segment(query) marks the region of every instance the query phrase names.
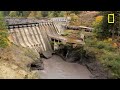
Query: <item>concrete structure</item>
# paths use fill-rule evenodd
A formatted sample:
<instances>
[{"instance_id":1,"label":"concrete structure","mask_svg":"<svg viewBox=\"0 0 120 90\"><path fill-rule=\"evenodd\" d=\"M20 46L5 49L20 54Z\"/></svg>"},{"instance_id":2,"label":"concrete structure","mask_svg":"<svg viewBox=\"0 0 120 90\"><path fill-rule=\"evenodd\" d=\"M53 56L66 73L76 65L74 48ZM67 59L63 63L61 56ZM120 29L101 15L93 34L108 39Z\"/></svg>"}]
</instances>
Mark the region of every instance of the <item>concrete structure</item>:
<instances>
[{"instance_id":1,"label":"concrete structure","mask_svg":"<svg viewBox=\"0 0 120 90\"><path fill-rule=\"evenodd\" d=\"M66 42L71 43L83 44L85 43L81 40L74 40L67 38L64 37L59 35L60 32L54 23L50 21L45 21L43 22L44 21L37 23L36 22L32 23L20 24L16 24L8 25L8 27L9 33L11 38L10 39L9 37L10 41L19 46L26 47L33 49L38 52L41 53L45 51L49 51L54 52L52 51L56 49L57 48L52 48L51 43L53 41L54 41L54 45L56 46L56 42L64 42L62 43Z\"/></svg>"},{"instance_id":2,"label":"concrete structure","mask_svg":"<svg viewBox=\"0 0 120 90\"><path fill-rule=\"evenodd\" d=\"M70 19L71 21L70 17L58 17L54 18L51 18L51 21L53 21L55 26L57 27L59 31L59 35L63 34L64 29L66 29L61 25L69 25Z\"/></svg>"}]
</instances>

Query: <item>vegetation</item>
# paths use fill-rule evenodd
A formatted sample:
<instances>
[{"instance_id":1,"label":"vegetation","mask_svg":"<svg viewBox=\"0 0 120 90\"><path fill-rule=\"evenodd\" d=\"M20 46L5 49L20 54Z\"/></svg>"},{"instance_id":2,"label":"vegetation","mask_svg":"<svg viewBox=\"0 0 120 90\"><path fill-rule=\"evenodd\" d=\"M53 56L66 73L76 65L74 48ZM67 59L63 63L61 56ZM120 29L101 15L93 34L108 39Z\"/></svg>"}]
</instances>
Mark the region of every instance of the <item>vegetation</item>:
<instances>
[{"instance_id":1,"label":"vegetation","mask_svg":"<svg viewBox=\"0 0 120 90\"><path fill-rule=\"evenodd\" d=\"M37 11L36 16L37 19L39 19L43 16L42 15L41 11Z\"/></svg>"},{"instance_id":2,"label":"vegetation","mask_svg":"<svg viewBox=\"0 0 120 90\"><path fill-rule=\"evenodd\" d=\"M3 13L1 10L0 15L0 48L6 48L4 47L8 46L8 41L7 37L8 37L7 31L5 25Z\"/></svg>"},{"instance_id":3,"label":"vegetation","mask_svg":"<svg viewBox=\"0 0 120 90\"><path fill-rule=\"evenodd\" d=\"M4 16L17 17L26 17L24 18L29 17L33 17L37 18L46 17L51 17L49 18L54 17L64 17L65 15L68 16L72 13L72 14L79 15L80 12L78 11L5 11L3 12Z\"/></svg>"},{"instance_id":4,"label":"vegetation","mask_svg":"<svg viewBox=\"0 0 120 90\"><path fill-rule=\"evenodd\" d=\"M79 39L80 35L80 33L84 33L86 38L85 39L86 44L85 45L83 49L83 47L79 48L77 48L76 53L77 53L76 55L81 58L80 55L81 55L82 55L82 59L88 54L96 58L95 59L95 60L101 62L101 63L105 68L106 69L110 70L113 76L112 78L120 78L120 39L120 11L107 11L97 12L92 12L86 13L88 12L72 11L3 11L5 12L0 11L0 48L4 48L8 46L9 44L8 38L8 34L6 29L4 20L4 16L16 17L35 18L39 19L42 17L46 17L50 18L55 17L67 17L67 16L71 17L71 20L70 25L80 25L94 27L94 31L90 33L88 33L76 31L76 34L74 30L69 30L69 32L65 32L64 35L66 37L70 37ZM113 24L108 23L108 14L112 14L114 13L115 15L115 23ZM37 57L28 53L32 53L31 52L26 50L25 55L28 56L33 59L33 58ZM85 49L86 53L84 52L81 54L82 51L84 51Z\"/></svg>"},{"instance_id":5,"label":"vegetation","mask_svg":"<svg viewBox=\"0 0 120 90\"><path fill-rule=\"evenodd\" d=\"M120 32L120 22L119 24L120 20L120 15L119 17L120 12L118 11L104 11L103 13L102 11L103 18L104 19L100 21L99 25L96 25L95 30L96 28L98 37L104 39L108 37L112 37L112 39L115 39L115 36L119 36ZM108 14L114 14L115 16L114 21L116 22L112 23L108 23Z\"/></svg>"},{"instance_id":6,"label":"vegetation","mask_svg":"<svg viewBox=\"0 0 120 90\"><path fill-rule=\"evenodd\" d=\"M118 17L119 13L118 11L113 11L115 12L111 11L105 11L107 12L102 12L102 14L101 15L96 17L96 19L93 23L94 28L95 28L94 32L94 36L91 36L91 38L87 38L86 41L86 47L84 48L88 48L86 50L94 52L95 57L96 55L96 60L99 60L106 68L110 70L113 76L113 78L120 78L120 69L119 71L120 65L120 51L118 43L120 43L119 40L119 27L120 29L119 24L119 19L120 17ZM115 15L115 23L113 24L109 24L107 20L108 14L112 14L113 12Z\"/></svg>"},{"instance_id":7,"label":"vegetation","mask_svg":"<svg viewBox=\"0 0 120 90\"><path fill-rule=\"evenodd\" d=\"M108 77L111 78L120 78L120 50L120 46L119 29L120 31L119 22L120 17L119 15L118 17L119 13L118 11L112 12L114 11L106 11L104 12L100 12L98 13L94 12L94 15L93 14L93 12L87 13L80 13L80 16L78 15L79 18L75 19L78 20L80 17L80 23L81 25L90 26L94 27L94 31L92 32L79 32L79 33L83 33L85 36L85 41L86 43L83 50L81 50L86 52L82 53L83 56L79 58L85 59L84 60L84 62L87 55L87 57L89 56L93 58L91 59L95 59L95 61L99 62L103 65L104 69L111 72L112 77ZM73 29L71 34L71 30L65 32L66 37L75 37L75 36L79 37L79 36L78 31L75 31ZM108 21L108 14L112 14L113 12L115 15L115 23L113 24L109 24ZM73 17L75 16L75 14L71 14L72 18L71 18L73 23L70 25L76 25L78 24ZM82 55L78 53L80 57ZM90 15L92 14L94 16L92 16ZM92 18L92 19L89 18L93 17ZM69 14L70 16L70 11ZM89 22L88 24L87 21ZM91 20L89 21L87 20ZM74 33L76 32L78 33ZM79 51L78 49L77 51ZM81 51L80 52L81 54Z\"/></svg>"},{"instance_id":8,"label":"vegetation","mask_svg":"<svg viewBox=\"0 0 120 90\"><path fill-rule=\"evenodd\" d=\"M36 17L36 13L33 11L31 11L28 17L29 18L35 18Z\"/></svg>"},{"instance_id":9,"label":"vegetation","mask_svg":"<svg viewBox=\"0 0 120 90\"><path fill-rule=\"evenodd\" d=\"M120 78L120 70L117 68L120 68L120 62L119 64L120 58L120 54L119 50L120 51L116 46L117 45L111 44L113 43L109 40L111 39L107 39L103 41L101 41L97 39L92 38L88 38L84 41L86 41L86 44L84 48L86 51L92 53L90 52L94 53L94 54L96 58L96 60L100 61L104 66L105 68L110 70L111 71L113 76L112 78Z\"/></svg>"},{"instance_id":10,"label":"vegetation","mask_svg":"<svg viewBox=\"0 0 120 90\"><path fill-rule=\"evenodd\" d=\"M18 17L17 11L10 11L9 16L12 17Z\"/></svg>"},{"instance_id":11,"label":"vegetation","mask_svg":"<svg viewBox=\"0 0 120 90\"><path fill-rule=\"evenodd\" d=\"M39 54L35 52L33 51L35 50L31 50L27 48L23 48L19 46L19 47L15 45L11 45L10 47L7 47L3 49L0 49L0 79L36 79L40 78L38 71L31 71L30 73L30 68L26 65L28 65L38 60L36 59L39 58Z\"/></svg>"}]
</instances>

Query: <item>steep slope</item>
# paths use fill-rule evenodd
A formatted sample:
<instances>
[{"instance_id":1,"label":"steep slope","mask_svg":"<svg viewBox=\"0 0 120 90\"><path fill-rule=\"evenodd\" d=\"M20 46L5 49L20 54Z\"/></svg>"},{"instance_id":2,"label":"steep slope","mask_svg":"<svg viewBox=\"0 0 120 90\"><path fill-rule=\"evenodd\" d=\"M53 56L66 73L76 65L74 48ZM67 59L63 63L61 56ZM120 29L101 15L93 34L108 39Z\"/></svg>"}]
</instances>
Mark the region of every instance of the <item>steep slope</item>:
<instances>
[{"instance_id":1,"label":"steep slope","mask_svg":"<svg viewBox=\"0 0 120 90\"><path fill-rule=\"evenodd\" d=\"M38 57L39 59L39 54L34 51L31 50L27 48L18 47L14 45L10 45L12 46L8 46L7 48L1 49L0 47L0 53L1 51L0 56L0 78L3 79L19 79L32 78L36 79L40 76L37 75L37 71L31 71L30 73L30 69L31 68L27 67L27 65L33 63L31 62L37 61Z\"/></svg>"}]
</instances>

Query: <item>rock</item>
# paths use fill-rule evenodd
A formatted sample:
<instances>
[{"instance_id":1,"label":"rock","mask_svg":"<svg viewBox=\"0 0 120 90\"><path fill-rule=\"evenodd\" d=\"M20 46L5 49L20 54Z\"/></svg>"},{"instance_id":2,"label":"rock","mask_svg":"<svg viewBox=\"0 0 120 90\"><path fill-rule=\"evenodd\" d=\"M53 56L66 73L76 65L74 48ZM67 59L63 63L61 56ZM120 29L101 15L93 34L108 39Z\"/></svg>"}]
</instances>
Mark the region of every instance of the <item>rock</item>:
<instances>
[{"instance_id":1,"label":"rock","mask_svg":"<svg viewBox=\"0 0 120 90\"><path fill-rule=\"evenodd\" d=\"M84 34L81 33L80 37L82 40L83 42L84 40L84 36L85 38Z\"/></svg>"},{"instance_id":2,"label":"rock","mask_svg":"<svg viewBox=\"0 0 120 90\"><path fill-rule=\"evenodd\" d=\"M39 79L40 75L39 77L39 71L35 70L33 71L32 71L23 78L28 79Z\"/></svg>"},{"instance_id":3,"label":"rock","mask_svg":"<svg viewBox=\"0 0 120 90\"><path fill-rule=\"evenodd\" d=\"M72 58L67 58L66 61L69 62L74 62L74 56L73 58L71 57Z\"/></svg>"},{"instance_id":4,"label":"rock","mask_svg":"<svg viewBox=\"0 0 120 90\"><path fill-rule=\"evenodd\" d=\"M52 57L52 52L48 51L44 51L43 53L42 51L43 56L48 59Z\"/></svg>"},{"instance_id":5,"label":"rock","mask_svg":"<svg viewBox=\"0 0 120 90\"><path fill-rule=\"evenodd\" d=\"M59 46L55 41L54 43L54 51L57 50L58 50Z\"/></svg>"},{"instance_id":6,"label":"rock","mask_svg":"<svg viewBox=\"0 0 120 90\"><path fill-rule=\"evenodd\" d=\"M31 64L30 66L30 70L43 70L44 69L44 65L42 60L38 61L36 61Z\"/></svg>"}]
</instances>

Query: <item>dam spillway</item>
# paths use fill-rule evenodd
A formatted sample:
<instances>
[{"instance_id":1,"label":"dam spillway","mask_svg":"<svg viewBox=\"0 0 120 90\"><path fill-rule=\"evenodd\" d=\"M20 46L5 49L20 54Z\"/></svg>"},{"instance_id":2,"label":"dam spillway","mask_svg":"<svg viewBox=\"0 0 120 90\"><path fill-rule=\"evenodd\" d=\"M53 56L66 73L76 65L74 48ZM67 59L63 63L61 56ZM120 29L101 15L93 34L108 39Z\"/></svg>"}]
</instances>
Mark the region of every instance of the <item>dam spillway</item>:
<instances>
[{"instance_id":1,"label":"dam spillway","mask_svg":"<svg viewBox=\"0 0 120 90\"><path fill-rule=\"evenodd\" d=\"M35 24L31 24L31 26L22 24L21 26L21 24L11 25L9 27L10 41L19 46L19 45L23 47L28 47L35 50L39 52L48 51L52 51L52 48L50 42L50 37L49 39L48 34L57 35L58 35L58 32L56 28L52 22L41 22L43 23Z\"/></svg>"},{"instance_id":2,"label":"dam spillway","mask_svg":"<svg viewBox=\"0 0 120 90\"><path fill-rule=\"evenodd\" d=\"M58 23L58 20L57 23L54 21L49 20L45 21L41 20L32 20L24 21L27 19L23 20L25 19L20 20L16 19L10 19L6 22L8 22L8 24L9 40L14 43L14 44L19 46L26 47L30 48L40 53L44 52L45 51L49 51L53 52L54 49L52 48L51 43L53 40L55 45L55 41L59 42L64 41L62 42L67 42L68 40L68 43L71 39L69 41L69 39L62 36L61 35L63 31L62 27L61 29L62 22ZM83 41L79 40L73 40L71 40L79 43L82 43L80 44L84 43ZM12 22L11 24L11 20L13 20ZM65 22L64 23L65 25Z\"/></svg>"}]
</instances>

